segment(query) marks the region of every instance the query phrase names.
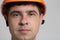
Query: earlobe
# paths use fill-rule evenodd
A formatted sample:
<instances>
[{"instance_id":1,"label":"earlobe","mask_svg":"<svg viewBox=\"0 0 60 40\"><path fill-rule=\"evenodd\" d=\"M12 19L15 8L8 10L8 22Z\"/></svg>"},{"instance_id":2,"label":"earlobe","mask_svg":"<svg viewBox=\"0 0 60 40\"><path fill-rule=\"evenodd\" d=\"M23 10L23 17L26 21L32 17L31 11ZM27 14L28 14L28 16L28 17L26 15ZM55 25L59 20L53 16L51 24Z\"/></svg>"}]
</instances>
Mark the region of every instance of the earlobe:
<instances>
[{"instance_id":1,"label":"earlobe","mask_svg":"<svg viewBox=\"0 0 60 40\"><path fill-rule=\"evenodd\" d=\"M8 26L8 19L7 15L4 15L4 17L6 21L6 26Z\"/></svg>"},{"instance_id":2,"label":"earlobe","mask_svg":"<svg viewBox=\"0 0 60 40\"><path fill-rule=\"evenodd\" d=\"M8 26L8 21L6 21L6 26Z\"/></svg>"},{"instance_id":3,"label":"earlobe","mask_svg":"<svg viewBox=\"0 0 60 40\"><path fill-rule=\"evenodd\" d=\"M44 21L43 19L41 24L44 24L45 20Z\"/></svg>"}]
</instances>

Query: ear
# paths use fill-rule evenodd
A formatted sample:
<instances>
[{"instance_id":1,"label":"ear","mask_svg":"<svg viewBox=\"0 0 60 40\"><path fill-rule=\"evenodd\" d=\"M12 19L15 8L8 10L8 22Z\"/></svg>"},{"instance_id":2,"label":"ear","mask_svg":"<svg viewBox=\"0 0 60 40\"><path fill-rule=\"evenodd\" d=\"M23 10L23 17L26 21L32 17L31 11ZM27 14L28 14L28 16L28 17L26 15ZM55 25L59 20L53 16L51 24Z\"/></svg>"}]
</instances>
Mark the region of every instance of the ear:
<instances>
[{"instance_id":1,"label":"ear","mask_svg":"<svg viewBox=\"0 0 60 40\"><path fill-rule=\"evenodd\" d=\"M45 20L43 19L44 15L43 12L41 15L42 23L40 24L44 24Z\"/></svg>"},{"instance_id":2,"label":"ear","mask_svg":"<svg viewBox=\"0 0 60 40\"><path fill-rule=\"evenodd\" d=\"M5 20L6 22L6 26L8 26L8 19L7 15L4 15Z\"/></svg>"}]
</instances>

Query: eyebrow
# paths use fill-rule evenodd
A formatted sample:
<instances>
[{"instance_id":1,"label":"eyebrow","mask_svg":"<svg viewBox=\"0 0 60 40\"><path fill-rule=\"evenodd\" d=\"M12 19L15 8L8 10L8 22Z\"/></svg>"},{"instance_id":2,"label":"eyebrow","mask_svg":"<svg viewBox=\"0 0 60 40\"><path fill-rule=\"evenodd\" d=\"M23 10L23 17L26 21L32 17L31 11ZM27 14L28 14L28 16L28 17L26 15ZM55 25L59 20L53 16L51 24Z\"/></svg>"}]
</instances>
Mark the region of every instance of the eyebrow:
<instances>
[{"instance_id":1,"label":"eyebrow","mask_svg":"<svg viewBox=\"0 0 60 40\"><path fill-rule=\"evenodd\" d=\"M34 13L39 14L34 10L29 10L25 12L36 12Z\"/></svg>"}]
</instances>

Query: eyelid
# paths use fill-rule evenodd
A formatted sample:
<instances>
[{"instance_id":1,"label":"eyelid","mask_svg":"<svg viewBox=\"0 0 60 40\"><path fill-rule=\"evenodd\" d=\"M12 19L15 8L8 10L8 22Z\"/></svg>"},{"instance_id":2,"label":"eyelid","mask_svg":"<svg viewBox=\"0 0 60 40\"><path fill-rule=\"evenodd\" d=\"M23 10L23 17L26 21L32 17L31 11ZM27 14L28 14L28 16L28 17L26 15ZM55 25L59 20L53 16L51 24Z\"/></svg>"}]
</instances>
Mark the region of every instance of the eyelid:
<instances>
[{"instance_id":1,"label":"eyelid","mask_svg":"<svg viewBox=\"0 0 60 40\"><path fill-rule=\"evenodd\" d=\"M11 15L15 13L21 14L20 13L22 12L17 11L13 11L9 14Z\"/></svg>"},{"instance_id":2,"label":"eyelid","mask_svg":"<svg viewBox=\"0 0 60 40\"><path fill-rule=\"evenodd\" d=\"M28 13L33 12L36 14L39 14L34 10L30 10L32 11L27 11Z\"/></svg>"}]
</instances>

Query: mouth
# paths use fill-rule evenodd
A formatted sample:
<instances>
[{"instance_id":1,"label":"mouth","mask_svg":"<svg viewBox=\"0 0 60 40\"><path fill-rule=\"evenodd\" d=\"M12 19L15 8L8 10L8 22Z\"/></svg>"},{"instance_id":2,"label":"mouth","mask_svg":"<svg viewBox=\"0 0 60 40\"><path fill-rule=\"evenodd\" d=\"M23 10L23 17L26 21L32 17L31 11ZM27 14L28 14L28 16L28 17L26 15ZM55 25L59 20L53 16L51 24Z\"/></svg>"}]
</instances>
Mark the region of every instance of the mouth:
<instances>
[{"instance_id":1,"label":"mouth","mask_svg":"<svg viewBox=\"0 0 60 40\"><path fill-rule=\"evenodd\" d=\"M31 30L27 29L20 29L19 32L24 35L25 35Z\"/></svg>"}]
</instances>

